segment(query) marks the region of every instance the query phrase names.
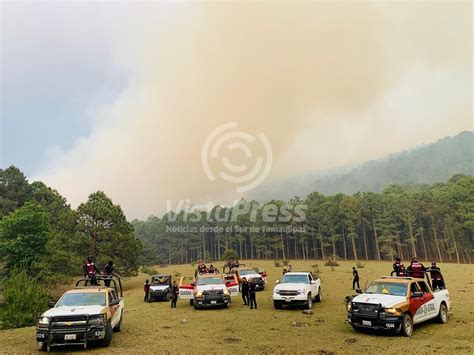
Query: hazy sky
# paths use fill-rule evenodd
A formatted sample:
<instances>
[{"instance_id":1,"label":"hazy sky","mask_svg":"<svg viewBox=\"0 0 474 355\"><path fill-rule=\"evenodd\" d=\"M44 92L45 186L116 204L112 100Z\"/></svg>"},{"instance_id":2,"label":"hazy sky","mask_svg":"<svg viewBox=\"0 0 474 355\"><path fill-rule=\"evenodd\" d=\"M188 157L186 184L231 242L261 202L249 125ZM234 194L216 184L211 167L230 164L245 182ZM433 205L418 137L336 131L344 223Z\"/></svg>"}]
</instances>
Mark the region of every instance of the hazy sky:
<instances>
[{"instance_id":1,"label":"hazy sky","mask_svg":"<svg viewBox=\"0 0 474 355\"><path fill-rule=\"evenodd\" d=\"M174 207L184 198L195 203L228 203L240 196L235 184L218 175L225 170L237 176L253 166L270 167L265 182L368 160L472 129L472 4L468 2L377 3L305 2L164 3L1 2L1 166L17 165L31 180L40 179L60 192L75 206L95 190L102 189L123 207L129 218L163 213L168 199ZM217 179L211 182L203 169L202 148L212 131L231 121L238 126L229 130L246 132L256 140L247 142L242 134L227 137L235 146L226 146L206 161ZM271 160L260 136L262 132L271 147ZM242 141L251 148L250 157L242 146ZM229 157L225 163L218 154Z\"/></svg>"}]
</instances>

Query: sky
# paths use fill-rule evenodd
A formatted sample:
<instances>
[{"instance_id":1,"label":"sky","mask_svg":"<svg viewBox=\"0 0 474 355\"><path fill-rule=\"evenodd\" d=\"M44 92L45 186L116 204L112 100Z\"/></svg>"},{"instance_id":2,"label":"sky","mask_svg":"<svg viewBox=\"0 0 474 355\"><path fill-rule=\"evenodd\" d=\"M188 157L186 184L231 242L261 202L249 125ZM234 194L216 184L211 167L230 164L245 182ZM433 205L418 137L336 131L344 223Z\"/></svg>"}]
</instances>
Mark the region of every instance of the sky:
<instances>
[{"instance_id":1,"label":"sky","mask_svg":"<svg viewBox=\"0 0 474 355\"><path fill-rule=\"evenodd\" d=\"M256 185L374 159L473 128L472 105L472 4L468 2L299 2L45 2L10 2L1 2L0 168L16 165L33 181L40 180L58 190L75 207L96 190L103 190L123 208L129 218L143 218L177 208L184 201L189 204L228 204L245 195Z\"/></svg>"}]
</instances>

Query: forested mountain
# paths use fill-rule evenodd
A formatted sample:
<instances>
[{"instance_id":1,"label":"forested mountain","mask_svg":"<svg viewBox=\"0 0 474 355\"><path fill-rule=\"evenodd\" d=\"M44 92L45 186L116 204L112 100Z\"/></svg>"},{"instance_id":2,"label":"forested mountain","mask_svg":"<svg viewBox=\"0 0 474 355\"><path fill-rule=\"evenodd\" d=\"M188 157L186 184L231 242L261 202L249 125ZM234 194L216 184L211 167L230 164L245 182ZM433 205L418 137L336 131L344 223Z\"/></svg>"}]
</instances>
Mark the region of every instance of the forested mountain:
<instances>
[{"instance_id":1,"label":"forested mountain","mask_svg":"<svg viewBox=\"0 0 474 355\"><path fill-rule=\"evenodd\" d=\"M434 143L421 146L388 156L382 159L366 162L359 166L353 167L340 167L337 172L322 172L318 175L312 175L297 177L260 187L249 197L264 201L273 198L277 198L286 200L294 196L305 196L313 191L318 191L324 194L367 192L367 191L380 192L389 185L395 183L413 186L421 184L430 184L440 182L445 182L451 177L456 174L474 175L474 131L464 131L453 137L446 137Z\"/></svg>"},{"instance_id":2,"label":"forested mountain","mask_svg":"<svg viewBox=\"0 0 474 355\"><path fill-rule=\"evenodd\" d=\"M234 249L241 258L290 259L329 258L390 260L398 255L404 259L415 256L428 260L459 262L471 262L474 243L474 178L466 175L454 175L448 182L414 187L403 185L389 185L381 193L369 192L348 195L344 194L326 195L314 191L304 199L294 198L288 201L274 200L261 204L256 201L241 201L233 208L216 206L212 211L195 211L190 214L183 211L178 213L170 212L161 218L152 216L146 221L132 220L136 235L142 242L145 252L143 261L151 263L187 263L202 259L219 260L226 249ZM270 221L263 216L270 210L279 217L291 216L290 220ZM245 204L252 206L244 213L239 213L235 221L228 217L239 211L244 211ZM304 212L304 219L297 210L302 207Z\"/></svg>"}]
</instances>

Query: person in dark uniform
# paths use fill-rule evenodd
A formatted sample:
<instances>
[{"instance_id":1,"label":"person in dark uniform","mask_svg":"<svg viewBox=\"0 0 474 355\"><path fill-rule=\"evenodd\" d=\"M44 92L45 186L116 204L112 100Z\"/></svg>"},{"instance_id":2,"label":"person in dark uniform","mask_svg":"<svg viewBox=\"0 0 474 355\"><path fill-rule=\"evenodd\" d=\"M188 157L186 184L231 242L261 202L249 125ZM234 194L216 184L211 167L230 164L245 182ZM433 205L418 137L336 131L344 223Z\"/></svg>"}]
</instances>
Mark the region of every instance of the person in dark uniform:
<instances>
[{"instance_id":1,"label":"person in dark uniform","mask_svg":"<svg viewBox=\"0 0 474 355\"><path fill-rule=\"evenodd\" d=\"M249 305L249 283L245 277L244 276L243 281L241 287L242 298L244 303L244 305Z\"/></svg>"},{"instance_id":2,"label":"person in dark uniform","mask_svg":"<svg viewBox=\"0 0 474 355\"><path fill-rule=\"evenodd\" d=\"M357 284L357 288L360 288L359 279L359 275L357 270L354 266L352 269L353 277L352 289L355 289L355 285Z\"/></svg>"},{"instance_id":3,"label":"person in dark uniform","mask_svg":"<svg viewBox=\"0 0 474 355\"><path fill-rule=\"evenodd\" d=\"M174 280L171 289L171 308L176 308L177 301L179 293L179 287L176 281L177 280Z\"/></svg>"},{"instance_id":4,"label":"person in dark uniform","mask_svg":"<svg viewBox=\"0 0 474 355\"><path fill-rule=\"evenodd\" d=\"M441 275L441 271L439 267L438 268L436 262L432 262L430 270L429 269L430 273L432 282L432 288L435 290L444 288L444 283Z\"/></svg>"},{"instance_id":5,"label":"person in dark uniform","mask_svg":"<svg viewBox=\"0 0 474 355\"><path fill-rule=\"evenodd\" d=\"M84 274L85 278L89 278L90 280L91 285L97 285L96 274L100 272L99 271L93 261L92 256L89 256L85 262L83 267L84 269Z\"/></svg>"},{"instance_id":6,"label":"person in dark uniform","mask_svg":"<svg viewBox=\"0 0 474 355\"><path fill-rule=\"evenodd\" d=\"M104 270L104 275L109 277L112 278L115 269L114 264L112 260L111 260L105 265ZM104 280L105 285L106 287L110 287L111 280Z\"/></svg>"},{"instance_id":7,"label":"person in dark uniform","mask_svg":"<svg viewBox=\"0 0 474 355\"><path fill-rule=\"evenodd\" d=\"M249 285L249 298L250 308L253 309L253 308L257 309L256 294L256 284L250 278Z\"/></svg>"},{"instance_id":8,"label":"person in dark uniform","mask_svg":"<svg viewBox=\"0 0 474 355\"><path fill-rule=\"evenodd\" d=\"M144 288L144 294L145 292L144 299L145 303L148 299L150 288L149 280L148 279L145 281Z\"/></svg>"},{"instance_id":9,"label":"person in dark uniform","mask_svg":"<svg viewBox=\"0 0 474 355\"><path fill-rule=\"evenodd\" d=\"M422 263L418 261L416 257L413 257L409 267L407 268L407 272L409 276L416 278L424 278L424 273L426 269Z\"/></svg>"},{"instance_id":10,"label":"person in dark uniform","mask_svg":"<svg viewBox=\"0 0 474 355\"><path fill-rule=\"evenodd\" d=\"M405 268L400 258L398 257L396 257L393 263L393 269L392 276L394 271L396 276L402 276L402 269L406 269Z\"/></svg>"}]
</instances>

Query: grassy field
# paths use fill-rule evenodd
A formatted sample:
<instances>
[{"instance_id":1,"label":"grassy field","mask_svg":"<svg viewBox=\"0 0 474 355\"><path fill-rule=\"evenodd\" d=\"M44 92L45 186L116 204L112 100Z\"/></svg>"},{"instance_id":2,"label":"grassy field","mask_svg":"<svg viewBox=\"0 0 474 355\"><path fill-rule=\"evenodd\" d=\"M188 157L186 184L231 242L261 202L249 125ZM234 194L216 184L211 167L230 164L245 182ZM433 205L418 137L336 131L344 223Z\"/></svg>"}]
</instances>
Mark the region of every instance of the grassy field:
<instances>
[{"instance_id":1,"label":"grassy field","mask_svg":"<svg viewBox=\"0 0 474 355\"><path fill-rule=\"evenodd\" d=\"M324 299L322 303L314 303L313 308L314 315L306 315L297 309L274 310L271 299L273 287L281 272L281 268L274 267L271 261L243 261L248 265L257 267L268 272L268 287L262 292L257 293L258 310L251 310L242 304L240 297L234 298L230 309L202 310L196 311L185 301L178 301L178 307L172 310L167 302L143 303L142 284L148 276L142 274L125 282L125 304L124 329L122 333L115 333L110 348L95 348L86 350L91 353L205 353L209 352L226 353L281 353L348 354L387 354L404 353L431 354L436 353L453 354L474 352L474 265L440 264L453 300L449 322L445 325L430 322L416 326L412 338L376 333L356 333L345 321L344 297L353 293L351 289L351 268L354 262L343 262L333 271L320 261L292 261L293 270L301 271L310 270L311 264L319 264ZM0 332L0 353L35 353L36 349L33 327ZM390 273L391 262L365 262L365 267L359 270L362 283ZM191 275L194 268L189 265L177 265L159 269L160 272L185 275ZM67 348L62 352L83 351L76 348Z\"/></svg>"}]
</instances>

